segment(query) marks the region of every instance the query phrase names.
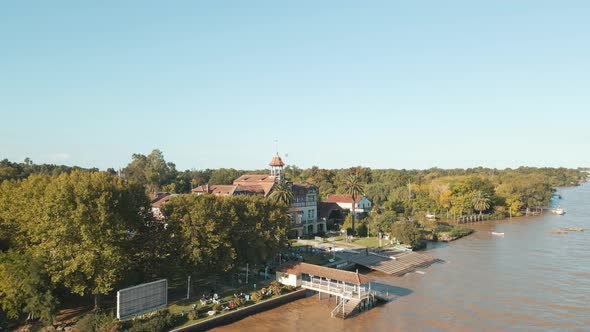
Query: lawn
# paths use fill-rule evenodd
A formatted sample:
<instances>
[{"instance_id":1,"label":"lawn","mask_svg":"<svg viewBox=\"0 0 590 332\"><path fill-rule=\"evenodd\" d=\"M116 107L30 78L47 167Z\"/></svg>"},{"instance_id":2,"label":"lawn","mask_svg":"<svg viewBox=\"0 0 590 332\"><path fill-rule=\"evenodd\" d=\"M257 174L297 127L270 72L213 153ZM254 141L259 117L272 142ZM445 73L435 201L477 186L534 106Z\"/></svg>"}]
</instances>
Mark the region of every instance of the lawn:
<instances>
[{"instance_id":1,"label":"lawn","mask_svg":"<svg viewBox=\"0 0 590 332\"><path fill-rule=\"evenodd\" d=\"M353 240L354 244L363 246L368 247L379 247L379 239L376 237L372 237L366 238L368 237L364 237L360 238L357 238ZM385 243L389 242L384 239L382 239L382 246L385 247Z\"/></svg>"}]
</instances>

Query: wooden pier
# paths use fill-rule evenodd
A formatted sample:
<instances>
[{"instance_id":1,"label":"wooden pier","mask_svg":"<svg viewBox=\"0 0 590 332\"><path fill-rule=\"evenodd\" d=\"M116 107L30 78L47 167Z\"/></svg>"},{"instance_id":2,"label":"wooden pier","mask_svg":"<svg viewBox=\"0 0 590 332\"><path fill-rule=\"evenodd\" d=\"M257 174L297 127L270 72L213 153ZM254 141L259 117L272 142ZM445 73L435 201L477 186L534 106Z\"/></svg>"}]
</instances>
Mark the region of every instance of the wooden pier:
<instances>
[{"instance_id":1,"label":"wooden pier","mask_svg":"<svg viewBox=\"0 0 590 332\"><path fill-rule=\"evenodd\" d=\"M376 304L377 298L377 292L371 290L371 279L364 275L358 273L320 266L306 263L295 262L293 263L287 263L277 268L277 280L283 284L302 287L302 288L317 292L320 300L323 294L330 296L335 296L337 300L337 305L331 312L332 317L344 319L358 312L370 309Z\"/></svg>"},{"instance_id":2,"label":"wooden pier","mask_svg":"<svg viewBox=\"0 0 590 332\"><path fill-rule=\"evenodd\" d=\"M391 257L384 255L376 254L371 252L367 253L361 251L357 253L347 252L341 252L337 255L348 261L380 272L395 276L399 276L413 271L420 267L428 266L436 262L440 262L442 260L427 255L414 252L409 252L401 253Z\"/></svg>"}]
</instances>

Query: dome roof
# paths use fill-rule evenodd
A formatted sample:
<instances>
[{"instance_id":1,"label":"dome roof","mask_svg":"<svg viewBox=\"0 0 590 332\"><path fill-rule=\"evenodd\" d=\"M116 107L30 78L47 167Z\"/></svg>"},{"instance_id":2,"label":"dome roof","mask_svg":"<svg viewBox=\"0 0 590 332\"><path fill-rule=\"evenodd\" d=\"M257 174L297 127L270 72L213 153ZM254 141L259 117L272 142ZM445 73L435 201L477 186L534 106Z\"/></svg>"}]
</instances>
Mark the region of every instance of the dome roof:
<instances>
[{"instance_id":1,"label":"dome roof","mask_svg":"<svg viewBox=\"0 0 590 332\"><path fill-rule=\"evenodd\" d=\"M283 166L285 165L281 158L277 155L278 156L274 156L269 164L269 166L274 166L272 167L279 166Z\"/></svg>"}]
</instances>

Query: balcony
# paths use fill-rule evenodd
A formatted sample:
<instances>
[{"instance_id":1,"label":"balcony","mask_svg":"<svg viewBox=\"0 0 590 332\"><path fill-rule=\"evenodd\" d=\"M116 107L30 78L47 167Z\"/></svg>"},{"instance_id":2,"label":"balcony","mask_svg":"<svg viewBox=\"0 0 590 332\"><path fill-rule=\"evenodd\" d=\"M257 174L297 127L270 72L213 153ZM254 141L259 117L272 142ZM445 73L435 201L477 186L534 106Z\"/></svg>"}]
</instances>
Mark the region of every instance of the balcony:
<instances>
[{"instance_id":1,"label":"balcony","mask_svg":"<svg viewBox=\"0 0 590 332\"><path fill-rule=\"evenodd\" d=\"M291 203L291 207L310 207L315 206L318 204L314 201L306 201L302 202L295 202Z\"/></svg>"}]
</instances>

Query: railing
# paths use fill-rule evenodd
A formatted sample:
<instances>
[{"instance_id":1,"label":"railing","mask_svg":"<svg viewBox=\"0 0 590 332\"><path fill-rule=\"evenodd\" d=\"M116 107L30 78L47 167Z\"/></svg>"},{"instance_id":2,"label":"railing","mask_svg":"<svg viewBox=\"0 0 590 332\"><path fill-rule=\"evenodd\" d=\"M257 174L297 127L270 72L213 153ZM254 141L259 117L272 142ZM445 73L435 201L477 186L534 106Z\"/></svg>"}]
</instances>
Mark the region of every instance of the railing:
<instances>
[{"instance_id":1,"label":"railing","mask_svg":"<svg viewBox=\"0 0 590 332\"><path fill-rule=\"evenodd\" d=\"M302 281L302 286L310 288L317 290L335 293L341 294L343 297L347 298L358 297L362 298L366 297L369 293L367 287L356 286L324 280L319 278L312 278L311 281Z\"/></svg>"},{"instance_id":2,"label":"railing","mask_svg":"<svg viewBox=\"0 0 590 332\"><path fill-rule=\"evenodd\" d=\"M344 304L346 300L343 298L342 298L338 305L333 309L331 313L331 317L334 318L341 309L344 315Z\"/></svg>"},{"instance_id":3,"label":"railing","mask_svg":"<svg viewBox=\"0 0 590 332\"><path fill-rule=\"evenodd\" d=\"M305 201L303 202L295 202L291 203L291 207L302 207L313 206L317 205L317 202L313 201Z\"/></svg>"}]
</instances>

